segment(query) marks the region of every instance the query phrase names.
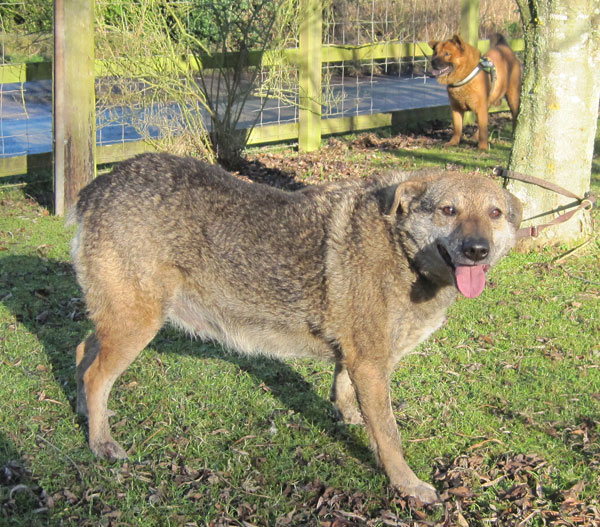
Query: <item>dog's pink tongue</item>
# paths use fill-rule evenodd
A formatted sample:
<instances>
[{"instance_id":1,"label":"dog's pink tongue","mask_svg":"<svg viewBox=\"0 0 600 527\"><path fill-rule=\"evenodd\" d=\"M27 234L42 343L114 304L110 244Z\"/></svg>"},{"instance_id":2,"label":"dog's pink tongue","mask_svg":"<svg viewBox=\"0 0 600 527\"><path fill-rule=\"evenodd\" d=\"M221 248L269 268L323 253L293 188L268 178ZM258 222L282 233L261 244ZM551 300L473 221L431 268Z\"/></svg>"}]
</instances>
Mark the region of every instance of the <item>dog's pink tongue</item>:
<instances>
[{"instance_id":1,"label":"dog's pink tongue","mask_svg":"<svg viewBox=\"0 0 600 527\"><path fill-rule=\"evenodd\" d=\"M490 266L485 265L476 265L472 266L457 266L456 269L455 274L457 286L460 292L467 298L474 298L480 295L485 288L486 278L485 273Z\"/></svg>"}]
</instances>

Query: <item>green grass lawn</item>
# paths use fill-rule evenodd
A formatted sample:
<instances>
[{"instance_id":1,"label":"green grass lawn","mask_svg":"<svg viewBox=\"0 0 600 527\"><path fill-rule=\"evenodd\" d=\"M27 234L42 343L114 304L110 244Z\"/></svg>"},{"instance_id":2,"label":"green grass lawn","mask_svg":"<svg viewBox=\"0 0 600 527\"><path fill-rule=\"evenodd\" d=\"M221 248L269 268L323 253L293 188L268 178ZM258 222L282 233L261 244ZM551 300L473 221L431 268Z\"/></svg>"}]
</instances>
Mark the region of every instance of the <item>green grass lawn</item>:
<instances>
[{"instance_id":1,"label":"green grass lawn","mask_svg":"<svg viewBox=\"0 0 600 527\"><path fill-rule=\"evenodd\" d=\"M451 310L448 323L400 365L393 379L394 410L403 435L406 458L421 478L434 483L446 499L444 506L422 508L393 492L369 451L367 435L361 427L339 424L328 399L333 365L309 360L285 362L239 356L166 327L116 383L111 398L113 435L130 453L129 461L111 464L93 457L87 445L86 422L74 413L74 349L91 329L70 262L69 242L72 232L29 196L27 187L3 184L0 193L0 525L279 526L426 525L446 521L452 525L600 525L600 376L599 243L596 237L576 253L561 259L561 249L548 249L528 254L513 253L490 272L490 287L476 300L460 299ZM371 154L382 167L454 164L484 170L506 161L511 144L497 139L489 154L482 155L470 146L445 151L436 146L355 154L359 163ZM594 162L593 191L600 194L600 162Z\"/></svg>"}]
</instances>

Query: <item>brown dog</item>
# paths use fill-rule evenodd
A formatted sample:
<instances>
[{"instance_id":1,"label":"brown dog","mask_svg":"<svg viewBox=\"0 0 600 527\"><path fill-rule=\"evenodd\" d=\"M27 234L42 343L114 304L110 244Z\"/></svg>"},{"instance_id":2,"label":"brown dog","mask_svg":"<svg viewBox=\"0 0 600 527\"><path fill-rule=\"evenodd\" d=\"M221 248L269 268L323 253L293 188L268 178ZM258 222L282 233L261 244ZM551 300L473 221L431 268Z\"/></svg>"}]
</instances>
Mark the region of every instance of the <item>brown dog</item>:
<instances>
[{"instance_id":1,"label":"brown dog","mask_svg":"<svg viewBox=\"0 0 600 527\"><path fill-rule=\"evenodd\" d=\"M488 149L488 110L490 106L497 105L505 97L511 112L514 132L519 105L521 82L521 64L503 36L497 33L490 41L491 47L482 60L479 50L465 42L459 35L454 35L450 40L429 42L429 46L433 49L433 55L431 59L432 73L440 83L446 85L451 106L454 131L448 145L458 145L461 138L464 112L470 110L476 114L478 125L477 139L479 149Z\"/></svg>"},{"instance_id":2,"label":"brown dog","mask_svg":"<svg viewBox=\"0 0 600 527\"><path fill-rule=\"evenodd\" d=\"M408 174L393 174L371 180L351 181L291 193L239 180L221 169L192 159L149 153L124 162L83 189L72 218L80 224L71 249L78 278L96 331L77 347L78 410L89 417L89 446L98 455L110 458L125 458L125 450L110 436L107 402L112 385L168 320L202 338L213 339L246 353L265 353L278 357L309 356L332 359L336 364L331 397L347 423L365 423L378 457L394 486L426 503L438 499L434 487L419 480L404 460L389 391L390 376L399 359L438 328L460 290L467 298L479 295L485 287L485 272L512 248L521 216L521 202L488 178L435 170L407 179Z\"/></svg>"}]
</instances>

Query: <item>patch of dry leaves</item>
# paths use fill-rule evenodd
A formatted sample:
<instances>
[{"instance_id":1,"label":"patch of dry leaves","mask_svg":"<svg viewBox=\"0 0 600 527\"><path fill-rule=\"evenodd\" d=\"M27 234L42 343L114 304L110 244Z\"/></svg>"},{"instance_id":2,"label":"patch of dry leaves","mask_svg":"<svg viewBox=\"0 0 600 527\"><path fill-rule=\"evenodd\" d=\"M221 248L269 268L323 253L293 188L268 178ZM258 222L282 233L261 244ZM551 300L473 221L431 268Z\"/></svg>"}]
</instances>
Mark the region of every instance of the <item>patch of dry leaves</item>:
<instances>
[{"instance_id":1,"label":"patch of dry leaves","mask_svg":"<svg viewBox=\"0 0 600 527\"><path fill-rule=\"evenodd\" d=\"M579 499L584 487L584 482L575 483L569 490L561 492L550 490L555 469L539 456L518 454L501 456L486 463L484 457L478 454L460 456L450 462L438 461L433 479L441 493L442 505L426 506L412 498L407 498L391 491L381 498L381 509L373 511L374 498L361 492L346 493L318 482L313 482L305 487L311 497L297 506L289 515L278 519L277 526L300 525L319 525L323 527L352 527L381 525L402 527L433 526L458 526L463 527L479 525L504 526L529 525L535 518L537 524L553 526L573 526L596 527L600 525L600 503L596 500L585 502ZM309 522L315 516L319 519L318 523ZM436 516L444 519L431 520Z\"/></svg>"},{"instance_id":2,"label":"patch of dry leaves","mask_svg":"<svg viewBox=\"0 0 600 527\"><path fill-rule=\"evenodd\" d=\"M365 133L348 143L334 137L327 140L326 144L317 151L305 153L285 151L281 152L263 150L251 153L245 165L240 168L238 175L243 178L288 190L296 190L307 185L345 179L354 179L372 175L381 169L379 165L373 163L372 156L381 151L416 148L425 146L435 141L429 137L402 135L383 139L372 133Z\"/></svg>"},{"instance_id":3,"label":"patch of dry leaves","mask_svg":"<svg viewBox=\"0 0 600 527\"><path fill-rule=\"evenodd\" d=\"M452 526L464 527L481 525L502 526L524 526L532 523L551 526L600 527L600 504L597 499L583 501L580 497L585 485L582 480L564 491L557 491L553 485L556 469L538 455L506 454L487 460L481 454L460 455L452 461L437 460L433 479L442 499L442 505L427 506L412 498L407 498L392 490L379 497L362 491L345 491L329 486L318 480L299 486L286 486L281 495L292 504L292 511L276 519L274 526L358 527L385 526L399 527ZM217 504L216 509L222 511L218 519L210 523L210 527L246 527L269 525L249 498L252 494L260 494L260 481L248 488L240 489L230 485L224 475L205 469L199 471L181 463L172 463L173 482L185 490L186 497L200 505L214 498L213 490L219 493L219 503L229 503L227 510ZM98 494L85 493L79 498L67 489L50 496L30 479L30 475L20 462L12 460L0 467L0 518L18 517L25 506L37 513L47 512L55 506L75 505L82 500L91 504L107 525L119 525L120 511L102 504ZM124 464L119 471L119 478L141 479L151 467ZM165 499L162 487L150 488L148 499L150 503L159 504ZM184 525L194 525L189 519L181 518ZM149 483L152 474L148 472Z\"/></svg>"}]
</instances>

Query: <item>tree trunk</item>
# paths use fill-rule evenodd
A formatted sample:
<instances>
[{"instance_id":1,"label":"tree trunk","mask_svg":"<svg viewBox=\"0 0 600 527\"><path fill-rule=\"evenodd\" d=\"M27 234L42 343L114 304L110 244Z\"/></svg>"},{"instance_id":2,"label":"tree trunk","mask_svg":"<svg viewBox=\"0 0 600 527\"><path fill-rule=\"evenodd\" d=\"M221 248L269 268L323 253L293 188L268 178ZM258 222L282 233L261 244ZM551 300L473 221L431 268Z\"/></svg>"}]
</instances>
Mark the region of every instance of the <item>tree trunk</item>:
<instances>
[{"instance_id":1,"label":"tree trunk","mask_svg":"<svg viewBox=\"0 0 600 527\"><path fill-rule=\"evenodd\" d=\"M597 0L517 0L525 29L524 76L520 110L509 169L556 183L581 197L589 190L600 92L600 9ZM514 182L509 187L524 203L524 226L547 223L574 200L535 186ZM589 233L591 229L590 215L588 211L577 214L565 223L545 229L537 238L524 242L525 248L553 244L572 243Z\"/></svg>"}]
</instances>

